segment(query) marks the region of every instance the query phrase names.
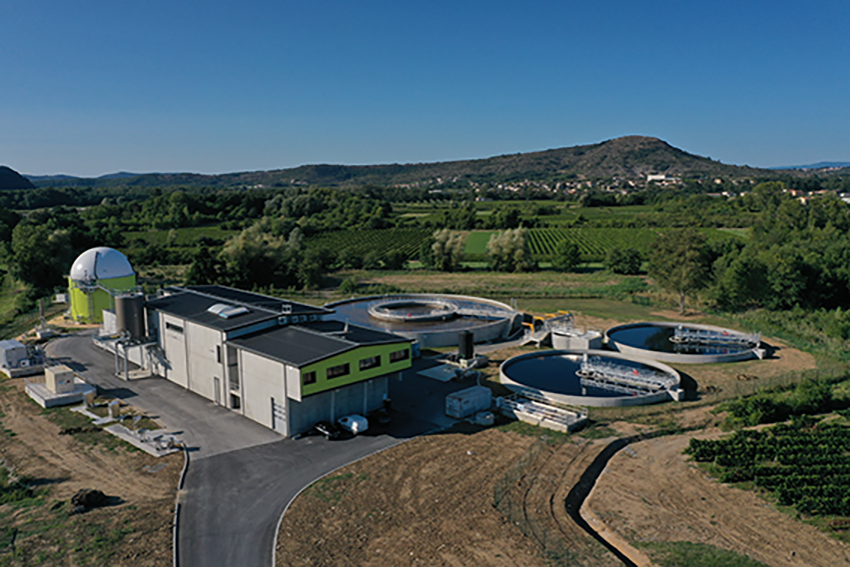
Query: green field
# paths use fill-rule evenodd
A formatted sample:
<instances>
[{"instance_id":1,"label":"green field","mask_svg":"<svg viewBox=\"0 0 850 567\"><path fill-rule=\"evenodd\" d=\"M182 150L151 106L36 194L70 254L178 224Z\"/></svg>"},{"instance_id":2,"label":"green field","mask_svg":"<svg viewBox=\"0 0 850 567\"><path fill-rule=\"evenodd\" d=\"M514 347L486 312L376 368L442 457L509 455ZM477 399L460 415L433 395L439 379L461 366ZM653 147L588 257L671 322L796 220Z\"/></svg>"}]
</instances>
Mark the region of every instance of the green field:
<instances>
[{"instance_id":1,"label":"green field","mask_svg":"<svg viewBox=\"0 0 850 567\"><path fill-rule=\"evenodd\" d=\"M241 231L224 229L219 226L213 225L212 226L192 227L179 228L168 230L129 231L124 234L128 241L138 239L148 243L154 243L162 245L185 246L193 246L201 236L225 241Z\"/></svg>"}]
</instances>

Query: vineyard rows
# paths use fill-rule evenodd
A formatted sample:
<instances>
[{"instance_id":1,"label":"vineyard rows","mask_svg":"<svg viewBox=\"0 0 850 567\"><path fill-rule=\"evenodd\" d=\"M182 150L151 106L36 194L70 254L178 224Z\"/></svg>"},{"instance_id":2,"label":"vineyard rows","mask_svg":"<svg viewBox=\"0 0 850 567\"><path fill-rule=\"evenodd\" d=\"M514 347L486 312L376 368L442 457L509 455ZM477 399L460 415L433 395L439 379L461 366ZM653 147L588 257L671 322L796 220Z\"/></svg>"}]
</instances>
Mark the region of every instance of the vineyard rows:
<instances>
[{"instance_id":1,"label":"vineyard rows","mask_svg":"<svg viewBox=\"0 0 850 567\"><path fill-rule=\"evenodd\" d=\"M757 486L772 492L781 505L794 505L799 512L814 515L831 515L850 516L850 427L834 421L821 423L811 419L801 419L789 424L783 424L759 431L741 431L724 440L705 440L691 439L687 452L698 462L714 462L722 471L720 480L724 482L752 482Z\"/></svg>"},{"instance_id":2,"label":"vineyard rows","mask_svg":"<svg viewBox=\"0 0 850 567\"><path fill-rule=\"evenodd\" d=\"M348 249L351 253L364 256L372 251L382 258L391 251L400 250L409 259L414 259L418 257L420 244L434 232L428 229L394 229L349 230L325 233L307 240L308 246L318 248L323 247L331 249L337 252Z\"/></svg>"},{"instance_id":3,"label":"vineyard rows","mask_svg":"<svg viewBox=\"0 0 850 567\"><path fill-rule=\"evenodd\" d=\"M601 260L612 248L634 248L646 254L651 250L653 241L663 233L663 229L626 228L544 228L529 230L529 243L532 253L540 259L551 259L556 253L558 244L564 240L575 242L585 260ZM321 234L308 239L308 246L329 248L338 252L347 249L352 253L364 255L372 251L382 258L391 251L400 250L411 260L418 256L420 243L434 233L432 229L393 228L387 229L346 230ZM483 259L491 231L484 232L475 231L465 250L471 259ZM702 231L710 240L720 238L737 238L731 234L712 229Z\"/></svg>"},{"instance_id":4,"label":"vineyard rows","mask_svg":"<svg viewBox=\"0 0 850 567\"><path fill-rule=\"evenodd\" d=\"M556 253L559 242L566 240L576 243L583 257L603 259L610 249L617 248L634 248L644 252L648 252L652 242L659 235L656 231L649 229L623 228L549 228L545 229L533 229L529 231L530 246L532 253L539 257L553 257Z\"/></svg>"}]
</instances>

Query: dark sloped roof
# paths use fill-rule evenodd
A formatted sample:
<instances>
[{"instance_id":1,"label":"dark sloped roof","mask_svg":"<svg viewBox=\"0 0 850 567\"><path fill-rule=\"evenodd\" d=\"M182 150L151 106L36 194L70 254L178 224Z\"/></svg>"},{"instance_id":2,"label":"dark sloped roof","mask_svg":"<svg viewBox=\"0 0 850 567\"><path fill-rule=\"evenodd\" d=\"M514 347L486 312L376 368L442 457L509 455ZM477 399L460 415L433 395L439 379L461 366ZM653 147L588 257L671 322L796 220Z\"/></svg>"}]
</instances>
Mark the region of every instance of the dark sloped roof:
<instances>
[{"instance_id":1,"label":"dark sloped roof","mask_svg":"<svg viewBox=\"0 0 850 567\"><path fill-rule=\"evenodd\" d=\"M250 308L248 312L231 318L224 318L207 310L217 303L222 303L221 299L185 290L176 291L180 288L172 288L169 295L147 301L148 308L176 316L209 327L224 331L228 331L277 317L280 314L266 309Z\"/></svg>"},{"instance_id":2,"label":"dark sloped roof","mask_svg":"<svg viewBox=\"0 0 850 567\"><path fill-rule=\"evenodd\" d=\"M298 367L302 367L362 346L410 342L403 337L350 325L347 332L342 334L344 323L333 321L325 321L307 324L269 329L227 341L239 347Z\"/></svg>"},{"instance_id":3,"label":"dark sloped roof","mask_svg":"<svg viewBox=\"0 0 850 567\"><path fill-rule=\"evenodd\" d=\"M347 325L341 321L333 320L327 320L301 324L299 326L323 333L331 333L348 341L356 343L361 346L379 344L387 344L397 342L409 341L405 337L356 325Z\"/></svg>"},{"instance_id":4,"label":"dark sloped roof","mask_svg":"<svg viewBox=\"0 0 850 567\"><path fill-rule=\"evenodd\" d=\"M187 286L186 289L217 297L223 300L270 310L276 313L283 313L289 307L291 314L325 314L330 313L334 311L321 307L308 305L252 292L216 285L197 285L195 286Z\"/></svg>"}]
</instances>

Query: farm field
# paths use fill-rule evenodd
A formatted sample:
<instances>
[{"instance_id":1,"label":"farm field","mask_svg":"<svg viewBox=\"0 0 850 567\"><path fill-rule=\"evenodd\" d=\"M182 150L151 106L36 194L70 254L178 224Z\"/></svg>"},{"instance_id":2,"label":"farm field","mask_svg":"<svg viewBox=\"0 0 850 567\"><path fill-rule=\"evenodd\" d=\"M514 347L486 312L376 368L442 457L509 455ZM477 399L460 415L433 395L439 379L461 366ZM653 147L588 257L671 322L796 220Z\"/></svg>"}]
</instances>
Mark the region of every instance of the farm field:
<instances>
[{"instance_id":1,"label":"farm field","mask_svg":"<svg viewBox=\"0 0 850 567\"><path fill-rule=\"evenodd\" d=\"M395 228L379 230L353 230L339 231L322 234L307 240L307 246L312 247L324 247L336 251L346 250L355 255L363 257L370 253L375 254L382 260L388 253L399 250L409 259L418 257L420 244L434 232L428 229L415 229Z\"/></svg>"},{"instance_id":2,"label":"farm field","mask_svg":"<svg viewBox=\"0 0 850 567\"><path fill-rule=\"evenodd\" d=\"M665 229L629 228L543 228L529 230L529 243L532 253L540 260L551 259L556 253L558 244L564 240L576 242L585 261L600 261L604 259L608 251L615 248L635 248L644 253L649 252L655 239L664 234ZM395 228L391 229L355 230L340 231L322 234L308 239L307 244L311 247L324 247L335 251L348 250L352 253L362 255L372 253L383 259L389 252L399 250L410 260L418 258L420 244L434 233L433 229L411 228ZM495 230L475 230L466 232L464 252L468 261L482 261L486 258L488 241ZM737 233L715 229L700 229L708 240L739 238Z\"/></svg>"},{"instance_id":3,"label":"farm field","mask_svg":"<svg viewBox=\"0 0 850 567\"><path fill-rule=\"evenodd\" d=\"M816 516L850 516L850 429L846 418L835 416L839 418L820 421L816 418L798 419L788 424L779 424L766 429L738 431L730 437L719 440L691 440L687 452L695 461L714 465L720 471L719 480L728 483L750 482L769 493L779 505L794 506L799 513Z\"/></svg>"},{"instance_id":4,"label":"farm field","mask_svg":"<svg viewBox=\"0 0 850 567\"><path fill-rule=\"evenodd\" d=\"M850 563L850 547L816 528L780 511L753 492L720 483L692 463L683 453L693 435L678 435L635 443L612 458L581 511L595 528L609 530L651 557L681 542L707 545L745 555L764 564L779 567L832 567ZM722 435L721 431L709 429L697 436L701 439L716 439Z\"/></svg>"},{"instance_id":5,"label":"farm field","mask_svg":"<svg viewBox=\"0 0 850 567\"><path fill-rule=\"evenodd\" d=\"M224 229L217 225L210 226L188 227L166 230L130 231L125 233L125 237L130 241L137 239L145 242L163 245L186 246L194 246L199 238L204 237L220 240L225 240L239 233L237 230Z\"/></svg>"}]
</instances>

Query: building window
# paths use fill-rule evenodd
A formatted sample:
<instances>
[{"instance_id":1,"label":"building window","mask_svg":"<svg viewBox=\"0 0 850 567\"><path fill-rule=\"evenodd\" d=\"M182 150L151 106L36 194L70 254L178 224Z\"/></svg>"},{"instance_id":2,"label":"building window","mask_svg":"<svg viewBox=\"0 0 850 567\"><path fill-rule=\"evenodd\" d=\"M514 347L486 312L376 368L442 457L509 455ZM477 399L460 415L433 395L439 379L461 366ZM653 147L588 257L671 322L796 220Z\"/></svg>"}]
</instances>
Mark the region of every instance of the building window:
<instances>
[{"instance_id":1,"label":"building window","mask_svg":"<svg viewBox=\"0 0 850 567\"><path fill-rule=\"evenodd\" d=\"M359 363L359 369L362 371L381 366L381 360L379 355L360 360Z\"/></svg>"},{"instance_id":2,"label":"building window","mask_svg":"<svg viewBox=\"0 0 850 567\"><path fill-rule=\"evenodd\" d=\"M183 332L183 327L177 325L169 322L166 322L166 329L169 330L182 334L184 331Z\"/></svg>"},{"instance_id":3,"label":"building window","mask_svg":"<svg viewBox=\"0 0 850 567\"><path fill-rule=\"evenodd\" d=\"M221 363L221 347L220 345L216 345L216 357L217 363Z\"/></svg>"},{"instance_id":4,"label":"building window","mask_svg":"<svg viewBox=\"0 0 850 567\"><path fill-rule=\"evenodd\" d=\"M302 384L307 385L316 383L317 379L317 375L316 371L302 373Z\"/></svg>"},{"instance_id":5,"label":"building window","mask_svg":"<svg viewBox=\"0 0 850 567\"><path fill-rule=\"evenodd\" d=\"M241 400L239 396L232 394L230 395L231 405L231 409L238 410L241 408Z\"/></svg>"},{"instance_id":6,"label":"building window","mask_svg":"<svg viewBox=\"0 0 850 567\"><path fill-rule=\"evenodd\" d=\"M389 358L391 363L409 359L409 349L405 349L390 353Z\"/></svg>"},{"instance_id":7,"label":"building window","mask_svg":"<svg viewBox=\"0 0 850 567\"><path fill-rule=\"evenodd\" d=\"M335 366L327 368L327 378L330 379L342 376L348 375L350 372L350 366L348 362L344 364Z\"/></svg>"}]
</instances>

